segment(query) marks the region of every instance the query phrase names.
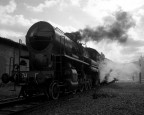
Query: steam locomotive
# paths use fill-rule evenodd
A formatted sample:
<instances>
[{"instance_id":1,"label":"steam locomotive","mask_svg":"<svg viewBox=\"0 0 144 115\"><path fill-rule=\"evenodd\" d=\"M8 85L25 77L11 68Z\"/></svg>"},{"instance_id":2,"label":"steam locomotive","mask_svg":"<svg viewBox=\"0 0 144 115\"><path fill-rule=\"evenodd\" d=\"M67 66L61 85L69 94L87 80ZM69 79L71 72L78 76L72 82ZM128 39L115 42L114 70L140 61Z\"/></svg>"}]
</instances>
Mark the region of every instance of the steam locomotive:
<instances>
[{"instance_id":1,"label":"steam locomotive","mask_svg":"<svg viewBox=\"0 0 144 115\"><path fill-rule=\"evenodd\" d=\"M11 76L6 75L8 74L3 74L2 79L5 82L12 81L17 85L21 86L22 87L20 93L21 96L28 97L34 95L34 94L43 93L48 97L54 99L58 99L60 94L63 93L67 93L71 92L74 93L79 90L81 93L85 90L91 89L93 87L99 85L100 80L99 75L99 63L101 60L101 55L94 49L86 47L83 47L81 43L77 41L74 40L68 36L58 28L53 27L50 23L42 21L41 21L32 25L28 31L26 37L26 45L28 49L29 53L29 71L20 71L19 67L23 62L21 61L14 69Z\"/></svg>"}]
</instances>

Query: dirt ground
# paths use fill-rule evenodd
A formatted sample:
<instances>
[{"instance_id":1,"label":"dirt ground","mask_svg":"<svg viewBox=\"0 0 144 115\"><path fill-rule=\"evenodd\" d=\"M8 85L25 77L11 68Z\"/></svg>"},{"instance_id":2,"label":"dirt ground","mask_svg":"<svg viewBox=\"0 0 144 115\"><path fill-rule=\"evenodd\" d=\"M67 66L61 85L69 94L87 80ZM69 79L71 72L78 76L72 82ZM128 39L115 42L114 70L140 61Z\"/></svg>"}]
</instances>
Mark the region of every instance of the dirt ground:
<instances>
[{"instance_id":1,"label":"dirt ground","mask_svg":"<svg viewBox=\"0 0 144 115\"><path fill-rule=\"evenodd\" d=\"M103 86L102 88L93 90L92 91L88 91L81 95L75 95L74 98L61 102L60 102L56 104L52 104L49 106L40 110L39 110L29 114L32 115L144 115L144 84L142 84L131 82L116 82L118 83L111 84L107 86Z\"/></svg>"}]
</instances>

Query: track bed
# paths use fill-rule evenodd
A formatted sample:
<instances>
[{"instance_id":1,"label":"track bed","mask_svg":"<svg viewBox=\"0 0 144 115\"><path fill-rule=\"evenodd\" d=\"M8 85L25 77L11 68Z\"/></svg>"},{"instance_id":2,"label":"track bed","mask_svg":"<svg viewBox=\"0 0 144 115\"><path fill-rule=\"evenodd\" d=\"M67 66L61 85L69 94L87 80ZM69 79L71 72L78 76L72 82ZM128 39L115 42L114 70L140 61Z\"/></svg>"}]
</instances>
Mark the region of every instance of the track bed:
<instances>
[{"instance_id":1,"label":"track bed","mask_svg":"<svg viewBox=\"0 0 144 115\"><path fill-rule=\"evenodd\" d=\"M143 115L144 113L144 84L135 83L131 82L120 82L116 83L101 87L100 89L96 89L89 91L83 93L77 94L72 98L66 100L60 101L56 101L53 103L48 104L47 106L42 108L37 111L31 113L28 115L37 115L41 114L46 115L66 115L64 114L71 115Z\"/></svg>"}]
</instances>

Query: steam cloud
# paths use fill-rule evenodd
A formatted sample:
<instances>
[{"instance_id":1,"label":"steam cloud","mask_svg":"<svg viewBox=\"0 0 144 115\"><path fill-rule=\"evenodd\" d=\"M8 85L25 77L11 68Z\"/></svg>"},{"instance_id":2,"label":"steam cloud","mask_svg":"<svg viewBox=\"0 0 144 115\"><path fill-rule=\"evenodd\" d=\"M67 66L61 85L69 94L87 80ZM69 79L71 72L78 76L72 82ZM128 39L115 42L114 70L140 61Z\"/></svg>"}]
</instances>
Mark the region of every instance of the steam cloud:
<instances>
[{"instance_id":1,"label":"steam cloud","mask_svg":"<svg viewBox=\"0 0 144 115\"><path fill-rule=\"evenodd\" d=\"M110 83L113 79L114 81L114 78L118 79L120 81L138 81L139 79L139 77L138 76L140 71L140 67L136 64L133 63L121 64L113 62L107 59L105 59L102 63L101 61L100 68L100 81L102 82L104 79L106 74L109 73L109 72L112 68L112 72L111 72L109 77L108 80Z\"/></svg>"},{"instance_id":2,"label":"steam cloud","mask_svg":"<svg viewBox=\"0 0 144 115\"><path fill-rule=\"evenodd\" d=\"M65 34L67 35L73 39L77 41L77 40L81 41L82 40L86 41L86 42L90 40L93 40L98 42L104 39L116 40L117 41L121 43L123 43L127 41L128 37L127 33L129 29L135 25L135 22L130 14L124 11L120 10L116 12L114 16L114 21L110 24L105 25L101 25L95 28L86 27L85 29L82 29L76 32L68 33ZM109 18L108 16L107 18Z\"/></svg>"}]
</instances>

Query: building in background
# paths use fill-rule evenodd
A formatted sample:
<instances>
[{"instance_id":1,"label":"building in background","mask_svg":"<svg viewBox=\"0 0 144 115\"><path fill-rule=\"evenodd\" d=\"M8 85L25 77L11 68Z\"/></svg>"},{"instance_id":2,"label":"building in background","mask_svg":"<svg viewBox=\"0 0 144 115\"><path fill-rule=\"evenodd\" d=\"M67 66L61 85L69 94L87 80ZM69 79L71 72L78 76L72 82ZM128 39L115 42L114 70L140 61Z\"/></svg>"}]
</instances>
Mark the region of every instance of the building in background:
<instances>
[{"instance_id":1,"label":"building in background","mask_svg":"<svg viewBox=\"0 0 144 115\"><path fill-rule=\"evenodd\" d=\"M139 76L141 84L142 83L144 83L144 57L142 55L139 60L140 70Z\"/></svg>"},{"instance_id":2,"label":"building in background","mask_svg":"<svg viewBox=\"0 0 144 115\"><path fill-rule=\"evenodd\" d=\"M15 64L19 64L19 47L21 50L21 55L26 56L30 55L28 53L27 47L24 44L20 45L18 44L20 43L17 43L11 40L4 38L0 37L0 78L3 73L8 73L8 75L13 68L13 61L15 61ZM28 59L24 59L27 64L27 65L22 67L21 69L23 70L28 71L29 67L29 63ZM10 61L11 59L11 63Z\"/></svg>"}]
</instances>

